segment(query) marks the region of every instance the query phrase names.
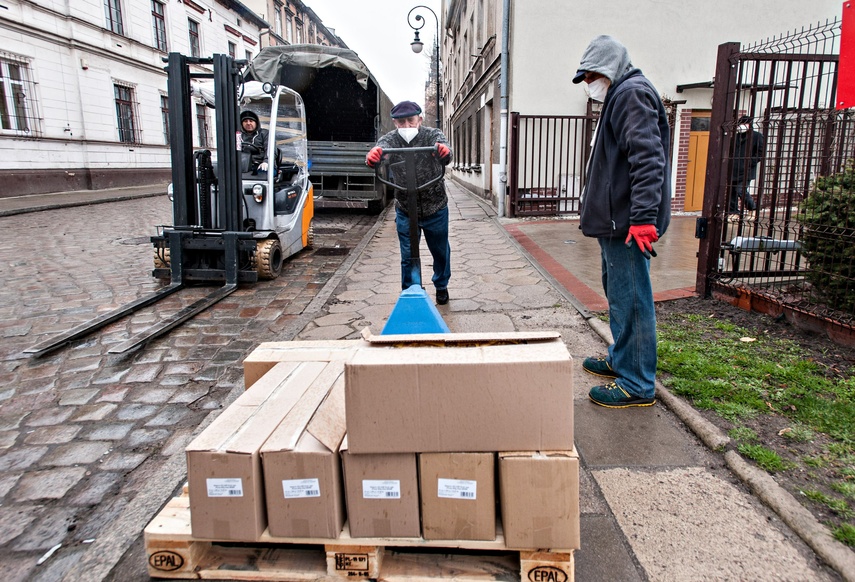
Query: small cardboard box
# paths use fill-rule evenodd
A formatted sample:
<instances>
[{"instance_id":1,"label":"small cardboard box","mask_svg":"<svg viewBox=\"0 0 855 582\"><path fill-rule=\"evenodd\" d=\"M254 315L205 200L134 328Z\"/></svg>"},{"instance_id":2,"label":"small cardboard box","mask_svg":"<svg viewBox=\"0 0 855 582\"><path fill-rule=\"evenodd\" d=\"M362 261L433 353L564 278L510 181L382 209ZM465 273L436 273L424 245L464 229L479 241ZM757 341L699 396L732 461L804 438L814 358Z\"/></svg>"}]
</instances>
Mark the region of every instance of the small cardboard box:
<instances>
[{"instance_id":1,"label":"small cardboard box","mask_svg":"<svg viewBox=\"0 0 855 582\"><path fill-rule=\"evenodd\" d=\"M346 436L341 449L350 536L356 538L420 537L419 502L416 454L405 453L356 455L348 450L348 437Z\"/></svg>"},{"instance_id":2,"label":"small cardboard box","mask_svg":"<svg viewBox=\"0 0 855 582\"><path fill-rule=\"evenodd\" d=\"M514 332L486 334L439 334L403 336L371 336L367 338L371 346L395 345L394 349L358 349L346 364L346 409L349 445L352 453L431 452L492 452L504 450L570 450L573 446L573 410L572 361L559 333L534 333Z\"/></svg>"},{"instance_id":3,"label":"small cardboard box","mask_svg":"<svg viewBox=\"0 0 855 582\"><path fill-rule=\"evenodd\" d=\"M422 514L422 535L425 540L496 540L495 462L493 453L424 453L419 455L419 472Z\"/></svg>"},{"instance_id":4,"label":"small cardboard box","mask_svg":"<svg viewBox=\"0 0 855 582\"><path fill-rule=\"evenodd\" d=\"M358 348L367 345L363 340L317 340L309 341L267 342L260 344L248 355L243 364L244 368L245 388L247 389L279 362L329 361L344 361L352 357L352 353Z\"/></svg>"},{"instance_id":5,"label":"small cardboard box","mask_svg":"<svg viewBox=\"0 0 855 582\"><path fill-rule=\"evenodd\" d=\"M499 453L500 502L504 535L507 548L526 549L574 550L580 548L579 469L579 460L575 450L564 452L551 452L543 453L527 452Z\"/></svg>"},{"instance_id":6,"label":"small cardboard box","mask_svg":"<svg viewBox=\"0 0 855 582\"><path fill-rule=\"evenodd\" d=\"M335 362L337 375L332 388L306 426L307 416L290 414L271 435L261 449L265 486L269 535L279 537L316 538L337 538L341 532L345 521L345 506L339 450L345 431L343 363Z\"/></svg>"},{"instance_id":7,"label":"small cardboard box","mask_svg":"<svg viewBox=\"0 0 855 582\"><path fill-rule=\"evenodd\" d=\"M227 541L255 541L264 531L267 525L261 462L259 449L274 430L302 398L316 398L318 403L331 388L323 373L330 364L323 362L285 362L276 365L269 374L260 380L254 390L245 392L240 396L194 440L186 448L192 534L194 538Z\"/></svg>"}]
</instances>

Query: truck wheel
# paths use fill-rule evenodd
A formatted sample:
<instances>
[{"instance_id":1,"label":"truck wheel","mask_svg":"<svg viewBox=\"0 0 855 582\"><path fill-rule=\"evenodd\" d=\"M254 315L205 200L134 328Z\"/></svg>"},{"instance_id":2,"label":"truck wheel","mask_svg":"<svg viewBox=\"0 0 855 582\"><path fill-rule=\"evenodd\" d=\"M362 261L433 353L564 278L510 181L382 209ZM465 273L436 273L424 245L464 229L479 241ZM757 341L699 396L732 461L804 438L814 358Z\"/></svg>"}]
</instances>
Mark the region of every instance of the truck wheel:
<instances>
[{"instance_id":1,"label":"truck wheel","mask_svg":"<svg viewBox=\"0 0 855 582\"><path fill-rule=\"evenodd\" d=\"M314 229L313 220L311 220L309 226L307 233L306 244L306 248L312 248L314 241Z\"/></svg>"},{"instance_id":2,"label":"truck wheel","mask_svg":"<svg viewBox=\"0 0 855 582\"><path fill-rule=\"evenodd\" d=\"M283 255L280 243L278 239L267 239L257 243L256 257L257 271L260 279L275 279L280 275L283 263Z\"/></svg>"}]
</instances>

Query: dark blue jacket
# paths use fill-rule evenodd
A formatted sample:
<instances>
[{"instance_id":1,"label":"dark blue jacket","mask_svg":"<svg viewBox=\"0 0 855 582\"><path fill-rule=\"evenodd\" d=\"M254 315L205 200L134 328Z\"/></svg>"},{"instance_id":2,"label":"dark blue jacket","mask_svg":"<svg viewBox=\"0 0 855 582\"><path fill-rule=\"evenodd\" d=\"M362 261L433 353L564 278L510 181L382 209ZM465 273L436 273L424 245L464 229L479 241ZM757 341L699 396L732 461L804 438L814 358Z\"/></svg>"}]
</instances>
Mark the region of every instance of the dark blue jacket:
<instances>
[{"instance_id":1,"label":"dark blue jacket","mask_svg":"<svg viewBox=\"0 0 855 582\"><path fill-rule=\"evenodd\" d=\"M670 177L669 166L670 132L667 116L657 91L638 69L632 69L614 83L609 90L603 106L588 168L586 185L581 204L580 225L584 235L592 237L626 237L630 225L655 224L661 237L670 223Z\"/></svg>"}]
</instances>

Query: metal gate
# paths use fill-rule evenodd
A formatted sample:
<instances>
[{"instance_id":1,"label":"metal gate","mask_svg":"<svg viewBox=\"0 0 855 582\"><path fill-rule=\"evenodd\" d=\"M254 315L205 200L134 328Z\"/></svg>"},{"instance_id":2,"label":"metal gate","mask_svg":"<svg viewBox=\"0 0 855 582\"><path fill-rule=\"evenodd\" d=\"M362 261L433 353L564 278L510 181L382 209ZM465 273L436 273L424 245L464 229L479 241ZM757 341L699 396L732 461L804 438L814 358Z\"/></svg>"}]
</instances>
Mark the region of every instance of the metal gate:
<instances>
[{"instance_id":1,"label":"metal gate","mask_svg":"<svg viewBox=\"0 0 855 582\"><path fill-rule=\"evenodd\" d=\"M510 131L509 173L510 217L567 214L577 214L585 176L585 170L590 152L590 144L593 134L594 115L584 116L545 116L523 115L512 111Z\"/></svg>"},{"instance_id":2,"label":"metal gate","mask_svg":"<svg viewBox=\"0 0 855 582\"><path fill-rule=\"evenodd\" d=\"M703 214L697 223L700 242L697 284L698 293L706 297L715 290L735 296L759 297L776 305L832 321L852 330L855 313L846 313L829 304L822 290L812 283L811 270L830 267L807 262L803 247L805 232L811 226L799 217L800 205L814 187L817 178L837 173L855 156L855 121L852 110L835 111L840 22L836 20L742 49L739 43L720 44L714 84L713 106ZM855 245L855 225L849 224L835 231L841 248ZM739 129L748 116L755 132L740 133ZM758 158L751 181L752 150ZM749 200L740 196L745 191L757 205L753 211ZM851 292L855 294L855 281L849 281ZM852 261L841 253L839 261Z\"/></svg>"}]
</instances>

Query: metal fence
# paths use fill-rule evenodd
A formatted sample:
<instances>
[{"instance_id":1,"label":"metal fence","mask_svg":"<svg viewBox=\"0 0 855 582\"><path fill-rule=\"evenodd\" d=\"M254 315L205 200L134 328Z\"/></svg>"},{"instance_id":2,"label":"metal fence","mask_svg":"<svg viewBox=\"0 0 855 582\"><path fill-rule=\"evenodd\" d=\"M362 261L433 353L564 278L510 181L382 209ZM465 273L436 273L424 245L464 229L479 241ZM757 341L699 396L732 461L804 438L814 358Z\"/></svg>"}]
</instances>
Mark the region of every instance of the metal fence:
<instances>
[{"instance_id":1,"label":"metal fence","mask_svg":"<svg viewBox=\"0 0 855 582\"><path fill-rule=\"evenodd\" d=\"M835 109L840 22L835 20L741 48L739 42L720 45L715 80L703 215L699 221L700 244L697 291L705 296L715 290L754 297L855 330L855 306L840 297L855 296L855 238L855 224L847 223L844 212L829 224L829 214L810 209L819 198L811 192L829 186L826 177L839 174L855 156L855 112ZM834 195L855 213L853 196L841 194L839 184Z\"/></svg>"},{"instance_id":2,"label":"metal fence","mask_svg":"<svg viewBox=\"0 0 855 582\"><path fill-rule=\"evenodd\" d=\"M514 217L523 216L534 216L578 213L593 130L594 115L580 116L545 116L523 115L512 111L510 131L509 175L510 215Z\"/></svg>"}]
</instances>

